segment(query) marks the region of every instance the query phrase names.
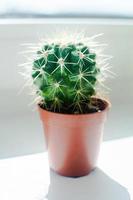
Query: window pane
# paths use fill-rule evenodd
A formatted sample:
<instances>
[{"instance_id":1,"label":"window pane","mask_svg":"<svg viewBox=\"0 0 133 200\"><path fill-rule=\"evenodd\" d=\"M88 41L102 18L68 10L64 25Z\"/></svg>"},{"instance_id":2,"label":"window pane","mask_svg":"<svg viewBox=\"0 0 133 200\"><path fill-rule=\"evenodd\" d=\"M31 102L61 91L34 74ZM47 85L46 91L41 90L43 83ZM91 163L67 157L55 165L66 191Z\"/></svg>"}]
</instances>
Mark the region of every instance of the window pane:
<instances>
[{"instance_id":1,"label":"window pane","mask_svg":"<svg viewBox=\"0 0 133 200\"><path fill-rule=\"evenodd\" d=\"M59 0L11 0L0 0L0 16L3 17L56 17L108 17L130 18L132 18L133 16L133 1L131 0L122 1L120 0L76 0L78 1L72 0L65 0L67 1Z\"/></svg>"}]
</instances>

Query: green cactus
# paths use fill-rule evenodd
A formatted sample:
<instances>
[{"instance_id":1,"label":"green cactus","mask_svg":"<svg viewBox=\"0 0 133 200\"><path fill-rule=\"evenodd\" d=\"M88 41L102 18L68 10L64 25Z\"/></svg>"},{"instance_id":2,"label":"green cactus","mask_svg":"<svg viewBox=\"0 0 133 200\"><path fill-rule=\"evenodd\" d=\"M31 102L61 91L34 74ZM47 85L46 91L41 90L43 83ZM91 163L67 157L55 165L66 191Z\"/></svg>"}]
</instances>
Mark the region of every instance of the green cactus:
<instances>
[{"instance_id":1,"label":"green cactus","mask_svg":"<svg viewBox=\"0 0 133 200\"><path fill-rule=\"evenodd\" d=\"M98 108L92 104L93 96L97 93L96 89L96 85L98 80L98 76L100 72L100 69L96 61L96 54L91 51L88 46L82 43L70 43L62 45L61 43L52 43L50 44L45 44L37 53L36 59L34 59L32 70L32 74L33 82L36 86L37 90L37 94L41 97L42 101L41 100L41 105L44 109L55 112L64 113L84 113L95 112Z\"/></svg>"}]
</instances>

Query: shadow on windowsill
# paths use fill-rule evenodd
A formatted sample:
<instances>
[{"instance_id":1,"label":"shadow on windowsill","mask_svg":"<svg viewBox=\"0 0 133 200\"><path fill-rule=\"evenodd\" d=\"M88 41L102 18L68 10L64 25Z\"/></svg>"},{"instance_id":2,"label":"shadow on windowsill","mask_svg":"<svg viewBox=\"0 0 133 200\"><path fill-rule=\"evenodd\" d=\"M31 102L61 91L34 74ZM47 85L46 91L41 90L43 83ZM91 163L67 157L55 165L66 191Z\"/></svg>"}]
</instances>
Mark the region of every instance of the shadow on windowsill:
<instances>
[{"instance_id":1,"label":"shadow on windowsill","mask_svg":"<svg viewBox=\"0 0 133 200\"><path fill-rule=\"evenodd\" d=\"M46 199L51 200L79 200L89 200L87 199L94 200L130 200L129 194L126 189L118 183L112 179L101 170L97 167L92 173L86 176L78 178L69 178L61 176L52 171L50 171L50 184L47 197Z\"/></svg>"}]
</instances>

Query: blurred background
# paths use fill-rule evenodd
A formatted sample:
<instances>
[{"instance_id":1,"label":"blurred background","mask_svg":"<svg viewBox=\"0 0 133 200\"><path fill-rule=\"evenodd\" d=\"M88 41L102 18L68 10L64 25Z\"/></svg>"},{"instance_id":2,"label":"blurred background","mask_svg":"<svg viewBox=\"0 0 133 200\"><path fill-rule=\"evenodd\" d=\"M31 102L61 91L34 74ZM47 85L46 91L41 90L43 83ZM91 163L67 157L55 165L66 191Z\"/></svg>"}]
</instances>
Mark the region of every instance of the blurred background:
<instances>
[{"instance_id":1,"label":"blurred background","mask_svg":"<svg viewBox=\"0 0 133 200\"><path fill-rule=\"evenodd\" d=\"M72 33L74 31L80 32L85 31L85 36L91 36L101 33L105 34L99 38L100 42L109 44L105 49L105 53L114 56L110 63L113 72L117 75L114 79L110 79L105 82L110 89L108 97L110 99L112 106L105 129L104 140L113 140L133 136L133 4L132 0L123 1L117 0L88 0L66 1L56 0L52 1L40 0L36 1L26 0L1 0L0 3L0 158L4 158L9 157L34 153L45 151L45 146L42 127L35 105L29 105L33 100L27 87L19 94L19 92L23 86L24 81L19 73L20 69L18 65L25 62L25 57L20 52L25 50L25 46L20 45L24 43L35 43L47 34L56 33L67 30Z\"/></svg>"}]
</instances>

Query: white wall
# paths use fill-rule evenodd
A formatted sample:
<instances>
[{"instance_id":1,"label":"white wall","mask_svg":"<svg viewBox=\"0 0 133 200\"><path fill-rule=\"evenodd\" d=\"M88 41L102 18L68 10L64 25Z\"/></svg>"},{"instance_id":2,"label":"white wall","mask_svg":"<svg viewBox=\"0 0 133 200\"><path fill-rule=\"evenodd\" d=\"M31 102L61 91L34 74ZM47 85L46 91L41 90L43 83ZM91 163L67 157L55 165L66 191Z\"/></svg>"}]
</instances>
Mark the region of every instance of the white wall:
<instances>
[{"instance_id":1,"label":"white wall","mask_svg":"<svg viewBox=\"0 0 133 200\"><path fill-rule=\"evenodd\" d=\"M133 61L133 21L100 20L64 20L29 21L0 21L0 157L4 157L17 155L38 152L43 151L44 148L43 133L40 121L36 111L32 111L33 107L29 107L28 104L32 101L28 94L28 90L24 90L20 95L17 95L24 82L19 73L18 63L19 64L24 62L24 57L18 53L24 49L20 44L28 42L38 42L38 39L47 33L57 30L60 31L67 28L72 31L76 29L80 31L85 30L88 36L99 33L104 33L100 41L109 44L106 50L107 54L113 55L115 57L110 61L114 71L117 75L116 79L111 79L107 81L108 86L113 90L110 92L109 97L112 103L112 106L108 121L106 125L104 139L113 139L121 137L125 137L133 135Z\"/></svg>"}]
</instances>

